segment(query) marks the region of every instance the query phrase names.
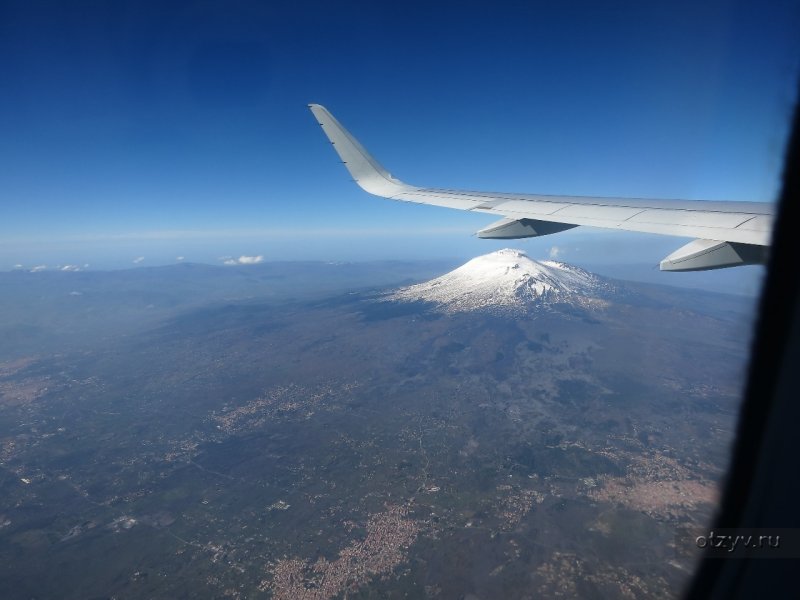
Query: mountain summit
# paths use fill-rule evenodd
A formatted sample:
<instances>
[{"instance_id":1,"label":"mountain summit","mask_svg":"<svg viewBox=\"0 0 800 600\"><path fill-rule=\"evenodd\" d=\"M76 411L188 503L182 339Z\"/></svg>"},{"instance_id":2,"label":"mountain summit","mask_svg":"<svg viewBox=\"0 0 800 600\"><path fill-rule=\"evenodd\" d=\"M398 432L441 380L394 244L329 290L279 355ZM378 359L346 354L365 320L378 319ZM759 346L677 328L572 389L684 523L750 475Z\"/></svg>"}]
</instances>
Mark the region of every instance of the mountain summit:
<instances>
[{"instance_id":1,"label":"mountain summit","mask_svg":"<svg viewBox=\"0 0 800 600\"><path fill-rule=\"evenodd\" d=\"M535 261L519 250L503 249L473 259L453 271L429 281L396 290L387 296L388 300L433 302L446 312L460 312L476 310L488 310L494 312L525 312L531 308L558 302L572 303L585 306L598 304L597 296L609 287L593 274L577 267L554 261Z\"/></svg>"}]
</instances>

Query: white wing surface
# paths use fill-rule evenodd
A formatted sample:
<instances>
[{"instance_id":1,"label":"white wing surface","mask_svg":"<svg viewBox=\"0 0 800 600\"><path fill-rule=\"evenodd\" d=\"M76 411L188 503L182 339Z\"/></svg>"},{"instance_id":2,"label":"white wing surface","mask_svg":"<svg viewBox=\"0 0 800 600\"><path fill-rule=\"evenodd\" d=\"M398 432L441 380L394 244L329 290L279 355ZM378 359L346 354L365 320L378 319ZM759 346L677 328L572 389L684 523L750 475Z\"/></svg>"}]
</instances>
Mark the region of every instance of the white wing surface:
<instances>
[{"instance_id":1,"label":"white wing surface","mask_svg":"<svg viewBox=\"0 0 800 600\"><path fill-rule=\"evenodd\" d=\"M312 103L309 107L355 181L368 193L395 200L446 207L501 216L501 220L479 231L478 236L483 238L508 239L539 236L558 232L580 225L612 229L697 238L662 261L661 270L700 270L764 262L772 230L773 204L754 202L643 199L481 192L428 188L409 185L395 178L322 106Z\"/></svg>"}]
</instances>

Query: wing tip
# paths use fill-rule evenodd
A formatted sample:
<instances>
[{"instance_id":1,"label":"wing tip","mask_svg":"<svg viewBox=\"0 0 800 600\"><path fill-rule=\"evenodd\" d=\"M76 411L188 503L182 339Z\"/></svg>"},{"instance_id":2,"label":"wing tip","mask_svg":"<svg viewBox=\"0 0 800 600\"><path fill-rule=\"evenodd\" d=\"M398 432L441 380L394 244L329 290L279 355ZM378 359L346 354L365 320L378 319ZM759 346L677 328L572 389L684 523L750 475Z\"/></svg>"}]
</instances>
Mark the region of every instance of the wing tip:
<instances>
[{"instance_id":1,"label":"wing tip","mask_svg":"<svg viewBox=\"0 0 800 600\"><path fill-rule=\"evenodd\" d=\"M316 115L318 111L319 112L330 114L329 112L323 105L315 103L308 103L307 105L310 110Z\"/></svg>"},{"instance_id":2,"label":"wing tip","mask_svg":"<svg viewBox=\"0 0 800 600\"><path fill-rule=\"evenodd\" d=\"M375 195L390 198L395 196L411 187L393 177L336 119L324 106L314 103L308 103L309 108L331 143L355 182L364 190Z\"/></svg>"}]
</instances>

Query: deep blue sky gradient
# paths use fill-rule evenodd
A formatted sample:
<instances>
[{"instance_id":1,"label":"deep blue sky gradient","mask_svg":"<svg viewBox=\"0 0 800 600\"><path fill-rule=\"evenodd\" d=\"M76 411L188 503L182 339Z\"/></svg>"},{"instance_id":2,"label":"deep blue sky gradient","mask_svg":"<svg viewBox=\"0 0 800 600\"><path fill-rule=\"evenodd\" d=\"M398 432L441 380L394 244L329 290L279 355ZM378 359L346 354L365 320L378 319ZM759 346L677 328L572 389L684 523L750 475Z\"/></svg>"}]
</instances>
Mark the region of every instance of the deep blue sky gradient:
<instances>
[{"instance_id":1,"label":"deep blue sky gradient","mask_svg":"<svg viewBox=\"0 0 800 600\"><path fill-rule=\"evenodd\" d=\"M397 203L368 196L352 183L305 106L309 101L324 104L396 175L414 184L505 191L702 199L773 200L777 192L788 121L793 106L799 54L798 2L404 2L400 3L138 2L0 2L0 270L19 264L117 266L174 262L176 257L215 263L223 256L264 255L265 259L336 259L472 256L501 246L469 236L492 217ZM556 246L564 260L656 261L683 243L680 239L580 230L515 244L539 258Z\"/></svg>"}]
</instances>

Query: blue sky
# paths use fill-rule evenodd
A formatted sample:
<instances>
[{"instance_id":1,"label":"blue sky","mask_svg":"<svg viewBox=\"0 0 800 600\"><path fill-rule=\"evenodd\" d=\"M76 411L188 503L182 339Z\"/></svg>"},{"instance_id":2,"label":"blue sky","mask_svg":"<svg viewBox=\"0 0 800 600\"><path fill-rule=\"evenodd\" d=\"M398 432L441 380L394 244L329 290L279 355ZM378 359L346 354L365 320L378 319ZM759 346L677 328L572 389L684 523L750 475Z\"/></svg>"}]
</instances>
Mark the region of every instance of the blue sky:
<instances>
[{"instance_id":1,"label":"blue sky","mask_svg":"<svg viewBox=\"0 0 800 600\"><path fill-rule=\"evenodd\" d=\"M470 235L493 217L390 202L367 195L350 181L305 105L323 103L396 175L414 184L505 191L699 199L772 200L778 191L782 155L797 77L800 21L797 2L594 2L434 3L104 2L0 2L0 270L22 266L75 264L103 268L175 262L176 258L219 263L224 256L261 255L266 259L336 259L469 257L506 245L476 239ZM656 262L683 243L679 239L581 230L512 244L540 258L556 247L565 261Z\"/></svg>"}]
</instances>

